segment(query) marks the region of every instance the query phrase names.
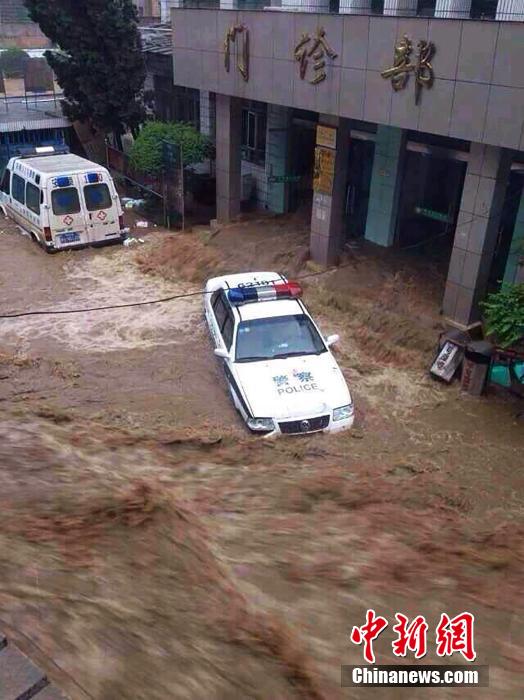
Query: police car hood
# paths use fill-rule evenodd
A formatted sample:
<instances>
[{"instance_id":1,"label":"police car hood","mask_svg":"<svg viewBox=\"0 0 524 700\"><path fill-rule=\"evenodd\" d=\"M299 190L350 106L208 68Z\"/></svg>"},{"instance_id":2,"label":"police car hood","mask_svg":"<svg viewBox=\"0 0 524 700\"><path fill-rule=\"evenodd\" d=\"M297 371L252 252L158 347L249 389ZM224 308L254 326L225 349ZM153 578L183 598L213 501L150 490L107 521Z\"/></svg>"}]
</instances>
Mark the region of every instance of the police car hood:
<instances>
[{"instance_id":1,"label":"police car hood","mask_svg":"<svg viewBox=\"0 0 524 700\"><path fill-rule=\"evenodd\" d=\"M349 404L351 399L345 380L333 357L328 351L319 355L311 355L258 362L237 363L235 367L237 378L254 417L270 417L280 419L307 418L330 412L335 408Z\"/></svg>"}]
</instances>

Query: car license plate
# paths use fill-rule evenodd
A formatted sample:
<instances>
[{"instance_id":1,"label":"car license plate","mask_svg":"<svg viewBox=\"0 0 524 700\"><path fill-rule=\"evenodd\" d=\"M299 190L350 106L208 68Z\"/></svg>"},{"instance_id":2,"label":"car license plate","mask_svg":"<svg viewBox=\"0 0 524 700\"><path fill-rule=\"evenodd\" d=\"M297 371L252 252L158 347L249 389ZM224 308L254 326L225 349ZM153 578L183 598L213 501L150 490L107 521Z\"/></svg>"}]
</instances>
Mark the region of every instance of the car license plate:
<instances>
[{"instance_id":1,"label":"car license plate","mask_svg":"<svg viewBox=\"0 0 524 700\"><path fill-rule=\"evenodd\" d=\"M76 242L80 241L80 234L77 232L70 232L68 233L60 234L60 240L61 244L64 244Z\"/></svg>"}]
</instances>

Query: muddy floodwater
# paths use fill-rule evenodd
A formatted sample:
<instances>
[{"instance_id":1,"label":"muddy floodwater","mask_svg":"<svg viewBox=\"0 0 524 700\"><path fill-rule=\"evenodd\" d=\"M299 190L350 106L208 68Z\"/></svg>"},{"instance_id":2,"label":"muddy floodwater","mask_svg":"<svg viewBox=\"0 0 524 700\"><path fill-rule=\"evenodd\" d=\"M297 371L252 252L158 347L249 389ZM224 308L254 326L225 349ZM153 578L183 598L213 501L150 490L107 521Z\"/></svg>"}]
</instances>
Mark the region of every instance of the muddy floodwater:
<instances>
[{"instance_id":1,"label":"muddy floodwater","mask_svg":"<svg viewBox=\"0 0 524 700\"><path fill-rule=\"evenodd\" d=\"M478 399L429 379L427 372L442 325L435 302L440 281L427 272L373 259L364 251L355 253L343 269L304 280L304 298L324 332L342 336L335 354L355 397L357 425L348 433L268 441L248 435L231 405L219 362L213 356L198 295L165 303L76 314L35 315L0 320L0 627L74 700L248 699L421 698L421 689L361 689L340 687L341 665L363 663L362 648L349 641L353 625L362 625L370 607L390 622L375 644L377 664L396 664L391 648L396 612L425 616L429 626L427 664L442 663L435 651L435 628L442 614L474 613L476 663L489 665L490 688L432 688L432 698L522 698L524 546L523 502L524 406L514 398L494 394ZM294 221L268 219L226 229L217 235L150 233L138 248L114 247L47 255L10 223L0 219L0 313L80 309L140 302L199 290L206 276L228 270L274 268L296 275L312 273L305 263L306 232ZM468 663L455 654L443 663Z\"/></svg>"}]
</instances>

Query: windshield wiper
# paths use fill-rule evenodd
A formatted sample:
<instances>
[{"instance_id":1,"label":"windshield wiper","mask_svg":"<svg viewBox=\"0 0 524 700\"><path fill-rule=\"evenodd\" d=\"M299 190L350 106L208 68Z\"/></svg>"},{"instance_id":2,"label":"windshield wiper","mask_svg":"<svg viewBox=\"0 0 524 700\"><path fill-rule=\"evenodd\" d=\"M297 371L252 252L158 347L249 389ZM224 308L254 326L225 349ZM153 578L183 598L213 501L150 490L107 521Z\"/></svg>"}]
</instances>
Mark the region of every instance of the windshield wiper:
<instances>
[{"instance_id":1,"label":"windshield wiper","mask_svg":"<svg viewBox=\"0 0 524 700\"><path fill-rule=\"evenodd\" d=\"M271 359L273 359L272 358L265 356L247 356L249 357L244 357L237 359L236 360L237 364L239 362L264 361L265 361Z\"/></svg>"},{"instance_id":2,"label":"windshield wiper","mask_svg":"<svg viewBox=\"0 0 524 700\"><path fill-rule=\"evenodd\" d=\"M285 353L275 355L270 359L285 359L291 357L298 356L319 355L326 351L325 349L321 349L317 351L313 350L309 351L300 351Z\"/></svg>"},{"instance_id":3,"label":"windshield wiper","mask_svg":"<svg viewBox=\"0 0 524 700\"><path fill-rule=\"evenodd\" d=\"M284 353L273 355L274 356L270 359L285 359L290 357L308 355L312 354L316 354L316 352L310 351L311 352L303 351L295 351L293 352Z\"/></svg>"}]
</instances>

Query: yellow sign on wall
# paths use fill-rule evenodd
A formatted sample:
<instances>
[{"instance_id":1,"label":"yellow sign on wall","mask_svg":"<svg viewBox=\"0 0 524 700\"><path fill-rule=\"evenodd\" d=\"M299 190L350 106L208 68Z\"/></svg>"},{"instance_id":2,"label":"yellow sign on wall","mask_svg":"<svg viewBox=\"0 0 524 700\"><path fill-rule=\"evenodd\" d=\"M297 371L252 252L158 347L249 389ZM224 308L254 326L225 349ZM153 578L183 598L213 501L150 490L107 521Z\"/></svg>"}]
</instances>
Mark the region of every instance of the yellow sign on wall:
<instances>
[{"instance_id":1,"label":"yellow sign on wall","mask_svg":"<svg viewBox=\"0 0 524 700\"><path fill-rule=\"evenodd\" d=\"M316 144L319 146L323 146L328 148L335 149L336 145L337 132L336 128L318 125L316 133Z\"/></svg>"},{"instance_id":2,"label":"yellow sign on wall","mask_svg":"<svg viewBox=\"0 0 524 700\"><path fill-rule=\"evenodd\" d=\"M317 146L315 150L314 184L314 191L329 195L332 194L334 180L335 162L335 150L321 146Z\"/></svg>"}]
</instances>

